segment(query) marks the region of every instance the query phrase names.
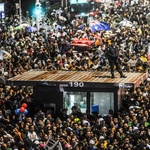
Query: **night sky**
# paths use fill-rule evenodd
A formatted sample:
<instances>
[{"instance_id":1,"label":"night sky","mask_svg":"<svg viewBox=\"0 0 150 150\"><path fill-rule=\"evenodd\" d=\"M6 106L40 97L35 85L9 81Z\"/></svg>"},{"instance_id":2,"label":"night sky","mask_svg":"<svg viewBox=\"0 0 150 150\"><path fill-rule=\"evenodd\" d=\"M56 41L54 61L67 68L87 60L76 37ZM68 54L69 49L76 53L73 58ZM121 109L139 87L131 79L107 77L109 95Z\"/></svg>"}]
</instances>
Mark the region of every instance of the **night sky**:
<instances>
[{"instance_id":1,"label":"night sky","mask_svg":"<svg viewBox=\"0 0 150 150\"><path fill-rule=\"evenodd\" d=\"M14 4L19 3L19 0L0 0L0 3L5 3L5 12L7 16L10 16L16 14L16 5ZM35 6L36 0L21 0L21 5L23 17L26 13L26 11L28 11L31 17L32 13L33 15L33 10ZM52 4L57 3L58 3L62 0L46 0L48 1ZM41 1L43 8L44 6L44 2L45 0L38 0Z\"/></svg>"},{"instance_id":2,"label":"night sky","mask_svg":"<svg viewBox=\"0 0 150 150\"><path fill-rule=\"evenodd\" d=\"M9 15L7 16L14 14L16 10L14 9L16 8L15 3L19 3L19 0L9 0L5 1L5 0L4 1L0 0L0 2L5 3L5 9L6 15ZM29 10L30 15L32 12L33 8L35 5L36 0L21 0L22 13L25 14L27 10L28 12Z\"/></svg>"},{"instance_id":3,"label":"night sky","mask_svg":"<svg viewBox=\"0 0 150 150\"><path fill-rule=\"evenodd\" d=\"M22 0L22 10L25 14L26 11L30 11L28 12L32 13L32 10L35 5L35 1L37 0Z\"/></svg>"},{"instance_id":4,"label":"night sky","mask_svg":"<svg viewBox=\"0 0 150 150\"><path fill-rule=\"evenodd\" d=\"M14 4L19 3L19 0L0 0L0 3L5 3L5 10L6 16L10 16L16 14L17 10L16 12L16 5ZM33 14L33 9L35 8L35 4L37 0L21 0L21 5L23 17L25 15L27 11L29 12L30 16ZM61 0L47 0L48 1L52 4L51 5L55 4L56 3L60 3ZM42 2L41 3L43 8L45 7L45 3L43 2L46 0L40 0L38 0Z\"/></svg>"}]
</instances>

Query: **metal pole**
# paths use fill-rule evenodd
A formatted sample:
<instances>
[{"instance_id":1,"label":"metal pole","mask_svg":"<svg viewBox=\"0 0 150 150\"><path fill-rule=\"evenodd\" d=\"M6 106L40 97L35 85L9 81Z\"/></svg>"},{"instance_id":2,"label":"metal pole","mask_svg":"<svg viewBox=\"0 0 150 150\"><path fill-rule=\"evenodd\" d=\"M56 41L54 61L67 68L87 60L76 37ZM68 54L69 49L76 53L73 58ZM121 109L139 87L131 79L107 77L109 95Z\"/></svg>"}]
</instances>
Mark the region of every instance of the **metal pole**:
<instances>
[{"instance_id":1,"label":"metal pole","mask_svg":"<svg viewBox=\"0 0 150 150\"><path fill-rule=\"evenodd\" d=\"M68 0L66 0L66 6L65 6L67 9L68 5Z\"/></svg>"},{"instance_id":2,"label":"metal pole","mask_svg":"<svg viewBox=\"0 0 150 150\"><path fill-rule=\"evenodd\" d=\"M19 11L20 23L21 25L22 19L22 11L21 4L21 0L19 0Z\"/></svg>"},{"instance_id":3,"label":"metal pole","mask_svg":"<svg viewBox=\"0 0 150 150\"><path fill-rule=\"evenodd\" d=\"M37 15L36 18L36 24L37 30L39 33L40 23L40 15ZM39 0L36 0L36 1L35 5L39 4Z\"/></svg>"},{"instance_id":4,"label":"metal pole","mask_svg":"<svg viewBox=\"0 0 150 150\"><path fill-rule=\"evenodd\" d=\"M64 7L64 3L63 0L61 0L61 7Z\"/></svg>"},{"instance_id":5,"label":"metal pole","mask_svg":"<svg viewBox=\"0 0 150 150\"><path fill-rule=\"evenodd\" d=\"M1 20L1 26L2 24L2 11L0 12Z\"/></svg>"}]
</instances>

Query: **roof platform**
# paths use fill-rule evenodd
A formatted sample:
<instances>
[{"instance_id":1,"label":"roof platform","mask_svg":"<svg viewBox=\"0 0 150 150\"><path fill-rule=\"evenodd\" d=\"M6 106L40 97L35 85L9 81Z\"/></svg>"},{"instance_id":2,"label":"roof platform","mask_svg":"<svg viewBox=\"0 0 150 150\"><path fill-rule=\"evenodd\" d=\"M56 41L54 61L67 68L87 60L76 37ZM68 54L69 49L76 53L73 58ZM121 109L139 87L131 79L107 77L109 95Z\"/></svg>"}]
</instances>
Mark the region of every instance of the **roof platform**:
<instances>
[{"instance_id":1,"label":"roof platform","mask_svg":"<svg viewBox=\"0 0 150 150\"><path fill-rule=\"evenodd\" d=\"M80 87L93 88L105 88L109 87L110 88L123 86L125 88L135 88L139 86L148 76L148 72L143 73L135 72L124 72L124 74L128 77L126 78L120 78L120 76L116 71L115 74L115 78L113 79L111 78L110 73L109 71L69 71L55 70L51 71L39 70L31 70L21 74L20 74L12 78L9 78L6 82L7 85L29 86L36 86L39 84L52 86L59 87L72 87L76 88Z\"/></svg>"}]
</instances>

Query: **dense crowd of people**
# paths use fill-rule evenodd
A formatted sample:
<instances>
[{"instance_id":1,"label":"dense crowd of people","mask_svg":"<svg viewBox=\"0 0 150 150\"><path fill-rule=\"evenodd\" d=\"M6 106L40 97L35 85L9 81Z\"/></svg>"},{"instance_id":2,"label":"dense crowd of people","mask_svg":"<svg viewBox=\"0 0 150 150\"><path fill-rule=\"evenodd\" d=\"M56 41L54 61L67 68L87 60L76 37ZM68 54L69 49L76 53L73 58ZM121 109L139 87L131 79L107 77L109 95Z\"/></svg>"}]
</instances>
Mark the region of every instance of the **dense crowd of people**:
<instances>
[{"instance_id":1,"label":"dense crowd of people","mask_svg":"<svg viewBox=\"0 0 150 150\"><path fill-rule=\"evenodd\" d=\"M51 15L51 21L47 19L45 22L50 29L40 29L40 31L31 32L27 32L26 28L16 30L15 28L18 24L17 18L12 17L5 19L5 23L1 26L0 39L1 50L4 50L11 54L11 58L2 60L1 62L2 72L5 78L7 79L32 69L57 70L81 70L79 71L94 70L101 71L105 70L110 71L109 61L105 55L104 50L113 43L119 48L119 58L123 72L144 72L149 71L150 47L150 30L149 21L146 17L150 9L150 5L143 5L140 3L130 6L122 2L118 7L112 6L106 8L102 3L97 11L97 15L93 17L93 20L101 20L111 24L111 31L98 31L93 33L90 28L90 23L85 22L84 17L77 17L70 20L69 15L64 13L63 10L59 11L54 11ZM110 109L106 117L96 113L90 114L79 112L76 106L72 107L72 112L69 116L66 109L63 109L59 116L55 116L50 112L46 112L34 103L33 94L33 89L30 87L23 87L3 85L0 89L0 149L5 150L39 150L44 149L49 138L52 137L55 141L59 140L63 150L92 150L96 149L103 150L145 150L150 149L150 106L149 102L150 98L150 77L133 91L126 90L122 107L118 112L118 114L114 114ZM91 40L95 43L82 52L75 51L71 41L76 39L83 40ZM27 104L28 113L18 113L16 108L20 108L23 104ZM133 25L129 26L119 24L121 20L127 20Z\"/></svg>"}]
</instances>

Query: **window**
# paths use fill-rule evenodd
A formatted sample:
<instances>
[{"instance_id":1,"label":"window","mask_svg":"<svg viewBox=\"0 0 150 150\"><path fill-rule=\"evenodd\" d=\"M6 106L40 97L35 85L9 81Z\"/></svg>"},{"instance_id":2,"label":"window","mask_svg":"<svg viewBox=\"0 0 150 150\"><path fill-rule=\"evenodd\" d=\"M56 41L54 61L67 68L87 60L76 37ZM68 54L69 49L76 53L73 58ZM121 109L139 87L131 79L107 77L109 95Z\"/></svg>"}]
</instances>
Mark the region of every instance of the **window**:
<instances>
[{"instance_id":1,"label":"window","mask_svg":"<svg viewBox=\"0 0 150 150\"><path fill-rule=\"evenodd\" d=\"M114 110L114 93L112 92L91 92L91 98L90 96L91 104L91 114L92 112L92 105L98 105L99 107L99 114L103 116L104 115L109 113L107 112L111 109Z\"/></svg>"},{"instance_id":2,"label":"window","mask_svg":"<svg viewBox=\"0 0 150 150\"><path fill-rule=\"evenodd\" d=\"M86 92L64 92L64 99L63 108L67 108L68 110L68 114L71 114L72 112L71 108L73 107L71 106L77 106L79 111L82 111L80 112L85 113L87 108L87 105Z\"/></svg>"}]
</instances>

